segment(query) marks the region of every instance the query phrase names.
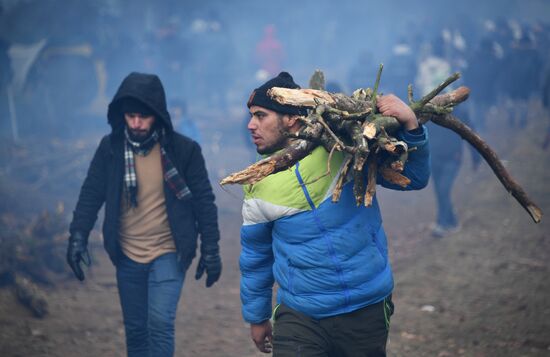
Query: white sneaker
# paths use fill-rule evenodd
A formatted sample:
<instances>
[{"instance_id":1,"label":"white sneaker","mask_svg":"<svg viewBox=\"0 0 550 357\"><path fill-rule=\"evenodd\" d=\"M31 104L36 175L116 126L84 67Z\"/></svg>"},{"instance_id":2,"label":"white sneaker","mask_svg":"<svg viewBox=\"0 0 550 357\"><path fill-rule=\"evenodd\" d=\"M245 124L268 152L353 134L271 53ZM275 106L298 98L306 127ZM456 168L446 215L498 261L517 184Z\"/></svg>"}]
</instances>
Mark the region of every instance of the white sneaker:
<instances>
[{"instance_id":1,"label":"white sneaker","mask_svg":"<svg viewBox=\"0 0 550 357\"><path fill-rule=\"evenodd\" d=\"M432 227L431 232L432 236L438 238L442 238L448 235L456 233L461 230L460 225L458 225L449 227L445 227L438 224L434 224Z\"/></svg>"}]
</instances>

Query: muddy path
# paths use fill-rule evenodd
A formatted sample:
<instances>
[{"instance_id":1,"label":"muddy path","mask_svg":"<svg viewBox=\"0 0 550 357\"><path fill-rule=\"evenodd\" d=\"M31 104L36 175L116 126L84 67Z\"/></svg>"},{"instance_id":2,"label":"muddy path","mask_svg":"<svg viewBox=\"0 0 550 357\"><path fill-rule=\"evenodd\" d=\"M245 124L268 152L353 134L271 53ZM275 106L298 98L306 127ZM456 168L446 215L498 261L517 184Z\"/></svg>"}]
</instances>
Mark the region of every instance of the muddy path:
<instances>
[{"instance_id":1,"label":"muddy path","mask_svg":"<svg viewBox=\"0 0 550 357\"><path fill-rule=\"evenodd\" d=\"M505 132L499 131L496 117L489 126L491 143L506 161L508 169L525 188L546 214L537 226L493 176L486 164L474 173L466 161L463 167L453 195L462 226L459 232L441 239L431 238L429 227L434 215L434 200L431 186L421 192L409 193L378 191L388 236L396 284L394 296L396 312L392 318L388 356L471 356L475 357L510 356L550 356L550 202L550 171L546 165L550 162L550 151L541 151L539 134L546 128L542 121L532 122L524 131L526 135L508 140ZM0 288L0 355L5 356L125 356L124 335L113 268L98 243L93 250L95 263L83 285L71 278L58 282L56 288L46 288L51 313L43 319L34 319L27 310L18 304L9 288ZM220 209L221 243L224 267L222 278L210 289L204 288L204 281L194 281L195 263L188 272L179 306L176 329L176 356L263 356L254 347L248 336L248 329L240 315L238 258L239 253L240 195L238 188L216 189ZM239 166L242 162L232 162L228 157L244 157L249 154L242 148L236 147L222 154L206 150L214 180ZM548 114L540 111L530 113L531 118Z\"/></svg>"}]
</instances>

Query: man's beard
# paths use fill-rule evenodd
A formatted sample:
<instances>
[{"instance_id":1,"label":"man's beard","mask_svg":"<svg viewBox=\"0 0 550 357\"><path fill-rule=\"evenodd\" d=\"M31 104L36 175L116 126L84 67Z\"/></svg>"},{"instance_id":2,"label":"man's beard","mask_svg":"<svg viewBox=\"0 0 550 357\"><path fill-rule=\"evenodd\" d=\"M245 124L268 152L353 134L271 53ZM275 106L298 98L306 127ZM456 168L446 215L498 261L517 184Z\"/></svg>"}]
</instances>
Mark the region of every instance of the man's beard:
<instances>
[{"instance_id":1,"label":"man's beard","mask_svg":"<svg viewBox=\"0 0 550 357\"><path fill-rule=\"evenodd\" d=\"M150 138L154 130L154 128L150 128L149 130L135 130L128 128L128 135L131 140L135 142L142 143L148 139L149 138Z\"/></svg>"},{"instance_id":2,"label":"man's beard","mask_svg":"<svg viewBox=\"0 0 550 357\"><path fill-rule=\"evenodd\" d=\"M274 153L284 148L288 145L288 139L283 133L283 129L281 125L280 130L281 134L277 141L271 145L266 147L262 149L257 148L257 150L258 154L263 155L269 155Z\"/></svg>"}]
</instances>

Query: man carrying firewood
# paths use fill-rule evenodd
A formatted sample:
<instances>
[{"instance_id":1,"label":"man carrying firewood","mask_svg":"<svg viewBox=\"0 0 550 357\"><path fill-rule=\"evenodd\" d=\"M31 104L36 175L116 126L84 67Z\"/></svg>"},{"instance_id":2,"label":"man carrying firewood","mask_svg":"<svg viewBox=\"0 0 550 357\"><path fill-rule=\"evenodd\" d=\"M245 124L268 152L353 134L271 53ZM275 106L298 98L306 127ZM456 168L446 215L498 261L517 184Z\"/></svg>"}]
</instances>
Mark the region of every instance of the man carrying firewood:
<instances>
[{"instance_id":1,"label":"man carrying firewood","mask_svg":"<svg viewBox=\"0 0 550 357\"><path fill-rule=\"evenodd\" d=\"M378 203L375 196L371 206L357 205L353 192L353 179L347 179L337 204L330 200L347 154L338 150L331 154L319 146L289 169L268 176L259 182L244 187L243 222L241 233L242 250L240 255L242 312L245 321L250 323L251 337L259 350L266 353L273 351L273 356L385 356L390 316L394 313L392 301L393 279L388 257L387 244ZM248 128L258 152L263 155L270 155L288 146L293 140L289 135L297 133L303 124L300 117L307 114L303 108L277 103L266 93L271 87L299 88L290 74L283 72L252 92L248 104L251 117ZM392 189L417 190L426 186L430 175L429 156L426 128L419 124L413 110L392 94L378 97L377 108L382 115L395 117L402 126L395 136L407 144L410 151L403 173L411 182L404 188L378 177L378 184ZM278 284L277 303L272 312L272 291L275 280ZM365 164L364 175L368 174Z\"/></svg>"},{"instance_id":2,"label":"man carrying firewood","mask_svg":"<svg viewBox=\"0 0 550 357\"><path fill-rule=\"evenodd\" d=\"M128 356L172 356L174 352L174 324L177 307L186 272L196 253L198 234L201 236L200 258L195 276L198 280L206 270L206 286L209 287L219 279L222 267L219 251L219 231L217 221L217 210L200 147L196 142L174 131L167 108L164 90L160 80L156 75L133 72L124 79L108 108L108 120L113 132L103 138L94 156L82 187L71 224L67 260L78 280L85 280L80 263L88 261L87 245L88 236L95 223L99 209L105 202L105 217L103 227L104 246L116 268L116 275L125 328Z\"/></svg>"}]
</instances>

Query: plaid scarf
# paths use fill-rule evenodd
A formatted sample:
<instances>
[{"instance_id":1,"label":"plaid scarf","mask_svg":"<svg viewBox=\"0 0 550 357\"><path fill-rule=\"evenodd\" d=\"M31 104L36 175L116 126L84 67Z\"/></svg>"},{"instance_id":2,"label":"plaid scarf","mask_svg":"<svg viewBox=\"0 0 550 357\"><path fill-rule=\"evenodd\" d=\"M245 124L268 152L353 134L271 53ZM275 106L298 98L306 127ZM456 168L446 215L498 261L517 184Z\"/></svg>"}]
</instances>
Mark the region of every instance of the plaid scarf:
<instances>
[{"instance_id":1,"label":"plaid scarf","mask_svg":"<svg viewBox=\"0 0 550 357\"><path fill-rule=\"evenodd\" d=\"M160 133L155 130L150 138L141 143L132 141L128 133L127 129L125 129L125 137L126 135L124 156L125 160L125 172L124 177L126 201L130 206L137 207L137 189L138 191L134 154L142 156L146 156L152 149L159 140L160 136L164 134L164 130ZM164 179L177 198L181 200L192 194L183 178L179 173L168 156L163 146L161 144L161 160Z\"/></svg>"}]
</instances>

